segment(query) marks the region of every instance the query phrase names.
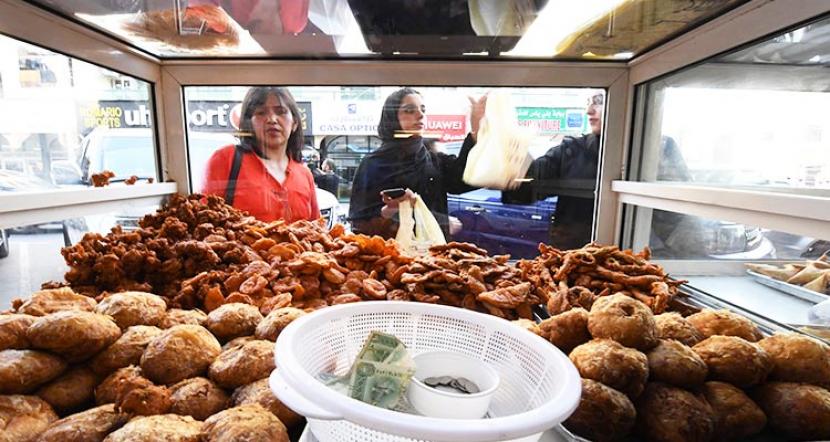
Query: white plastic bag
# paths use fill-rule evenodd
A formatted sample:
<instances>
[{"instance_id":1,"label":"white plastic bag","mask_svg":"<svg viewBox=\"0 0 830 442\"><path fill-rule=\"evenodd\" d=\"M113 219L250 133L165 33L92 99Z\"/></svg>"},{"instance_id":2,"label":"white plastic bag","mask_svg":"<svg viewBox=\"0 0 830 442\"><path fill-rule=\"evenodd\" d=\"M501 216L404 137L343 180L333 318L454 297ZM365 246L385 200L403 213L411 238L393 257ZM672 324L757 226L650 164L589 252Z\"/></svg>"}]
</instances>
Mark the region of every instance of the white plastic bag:
<instances>
[{"instance_id":1,"label":"white plastic bag","mask_svg":"<svg viewBox=\"0 0 830 442\"><path fill-rule=\"evenodd\" d=\"M439 224L418 194L416 198L414 208L409 200L405 200L400 202L398 207L399 211L399 227L397 232L396 239L401 249L407 252L414 253L422 252L430 246L436 245L447 244Z\"/></svg>"},{"instance_id":2,"label":"white plastic bag","mask_svg":"<svg viewBox=\"0 0 830 442\"><path fill-rule=\"evenodd\" d=\"M477 143L470 151L463 176L463 181L472 186L503 190L516 189L524 177L532 161L527 149L533 137L532 130L519 126L516 111L507 92L497 91L488 95L486 109L477 137Z\"/></svg>"}]
</instances>

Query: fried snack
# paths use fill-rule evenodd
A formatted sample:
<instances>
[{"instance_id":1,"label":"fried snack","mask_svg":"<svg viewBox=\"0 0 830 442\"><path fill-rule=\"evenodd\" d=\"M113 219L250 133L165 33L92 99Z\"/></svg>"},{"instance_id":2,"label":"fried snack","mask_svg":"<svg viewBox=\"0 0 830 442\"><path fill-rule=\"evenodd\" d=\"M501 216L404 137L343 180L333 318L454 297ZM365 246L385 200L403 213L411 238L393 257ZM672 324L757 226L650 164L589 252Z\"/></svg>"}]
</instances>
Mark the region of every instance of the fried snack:
<instances>
[{"instance_id":1,"label":"fried snack","mask_svg":"<svg viewBox=\"0 0 830 442\"><path fill-rule=\"evenodd\" d=\"M207 317L204 326L221 341L227 341L237 337L252 335L263 318L257 307L251 305L240 303L225 304L210 312Z\"/></svg>"},{"instance_id":2,"label":"fried snack","mask_svg":"<svg viewBox=\"0 0 830 442\"><path fill-rule=\"evenodd\" d=\"M120 390L126 386L127 389L134 385L142 385L146 379L142 375L140 368L135 366L129 366L117 370L105 379L96 387L94 392L96 404L102 405L116 402Z\"/></svg>"},{"instance_id":3,"label":"fried snack","mask_svg":"<svg viewBox=\"0 0 830 442\"><path fill-rule=\"evenodd\" d=\"M699 343L692 348L704 361L708 365L710 379L731 383L739 387L745 388L762 383L771 371L773 367L771 358L762 348L755 344L738 337L730 336L712 336Z\"/></svg>"},{"instance_id":4,"label":"fried snack","mask_svg":"<svg viewBox=\"0 0 830 442\"><path fill-rule=\"evenodd\" d=\"M713 436L715 419L712 409L706 402L688 391L658 383L649 383L641 397L637 402L637 430L647 441L664 442L708 442Z\"/></svg>"},{"instance_id":5,"label":"fried snack","mask_svg":"<svg viewBox=\"0 0 830 442\"><path fill-rule=\"evenodd\" d=\"M541 330L538 324L533 320L527 319L522 318L517 320L512 321L515 325L528 331L538 336L541 336Z\"/></svg>"},{"instance_id":6,"label":"fried snack","mask_svg":"<svg viewBox=\"0 0 830 442\"><path fill-rule=\"evenodd\" d=\"M678 387L691 389L700 385L705 381L708 371L707 365L700 356L690 348L675 340L660 340L657 346L647 353L650 380L666 383Z\"/></svg>"},{"instance_id":7,"label":"fried snack","mask_svg":"<svg viewBox=\"0 0 830 442\"><path fill-rule=\"evenodd\" d=\"M30 345L26 337L26 331L31 324L38 318L34 316L25 314L4 314L0 316L0 351L8 349L16 349L20 350L29 348Z\"/></svg>"},{"instance_id":8,"label":"fried snack","mask_svg":"<svg viewBox=\"0 0 830 442\"><path fill-rule=\"evenodd\" d=\"M100 442L111 432L125 424L128 419L128 415L116 411L114 404L108 404L73 414L54 422L38 437L37 442Z\"/></svg>"},{"instance_id":9,"label":"fried snack","mask_svg":"<svg viewBox=\"0 0 830 442\"><path fill-rule=\"evenodd\" d=\"M580 436L595 442L609 442L623 439L631 432L636 421L636 414L634 406L627 396L613 389L593 380L582 378L582 393L578 407L574 412L563 424L567 429Z\"/></svg>"},{"instance_id":10,"label":"fried snack","mask_svg":"<svg viewBox=\"0 0 830 442\"><path fill-rule=\"evenodd\" d=\"M141 358L140 364L142 372L147 378L157 383L169 385L191 377L197 376L203 373L221 352L221 346L214 336L203 327L195 325L178 325L166 330L162 334L151 341Z\"/></svg>"},{"instance_id":11,"label":"fried snack","mask_svg":"<svg viewBox=\"0 0 830 442\"><path fill-rule=\"evenodd\" d=\"M105 170L98 173L95 173L90 176L90 178L93 184L93 187L104 187L110 184L109 180L115 177L115 174L111 171Z\"/></svg>"},{"instance_id":12,"label":"fried snack","mask_svg":"<svg viewBox=\"0 0 830 442\"><path fill-rule=\"evenodd\" d=\"M761 432L768 422L766 416L759 406L754 402L741 390L729 384L720 382L711 381L704 384L701 391L707 402L712 408L715 420L715 441L730 441L743 439Z\"/></svg>"},{"instance_id":13,"label":"fried snack","mask_svg":"<svg viewBox=\"0 0 830 442\"><path fill-rule=\"evenodd\" d=\"M691 315L686 318L700 333L704 339L716 335L740 337L750 342L756 342L763 337L756 325L752 323L749 319L726 310L711 310L707 309L695 314Z\"/></svg>"},{"instance_id":14,"label":"fried snack","mask_svg":"<svg viewBox=\"0 0 830 442\"><path fill-rule=\"evenodd\" d=\"M160 328L165 329L170 328L176 325L188 324L195 325L203 325L207 318L207 314L198 309L189 310L175 309L176 308L167 310L166 314L159 324Z\"/></svg>"},{"instance_id":15,"label":"fried snack","mask_svg":"<svg viewBox=\"0 0 830 442\"><path fill-rule=\"evenodd\" d=\"M121 334L121 330L109 317L99 314L81 311L60 311L40 318L31 325L27 332L27 337L33 348L48 350L63 356L68 362L79 362L87 359L116 341Z\"/></svg>"},{"instance_id":16,"label":"fried snack","mask_svg":"<svg viewBox=\"0 0 830 442\"><path fill-rule=\"evenodd\" d=\"M619 293L609 296L599 298L592 306L588 319L588 329L594 338L606 338L615 340L625 346L645 350L652 348L657 344L656 327L652 312L646 305L632 298Z\"/></svg>"},{"instance_id":17,"label":"fried snack","mask_svg":"<svg viewBox=\"0 0 830 442\"><path fill-rule=\"evenodd\" d=\"M264 378L249 384L239 387L233 392L232 399L233 406L238 406L248 404L259 404L277 417L289 430L299 426L304 422L304 418L283 404L273 393L270 387L268 378Z\"/></svg>"},{"instance_id":18,"label":"fried snack","mask_svg":"<svg viewBox=\"0 0 830 442\"><path fill-rule=\"evenodd\" d=\"M66 369L67 365L63 359L57 356L36 350L2 350L0 354L0 394L12 394L27 393L56 378Z\"/></svg>"},{"instance_id":19,"label":"fried snack","mask_svg":"<svg viewBox=\"0 0 830 442\"><path fill-rule=\"evenodd\" d=\"M187 379L173 385L170 389L170 397L172 404L170 408L170 412L181 415L188 415L197 420L201 421L206 419L210 416L227 408L229 403L229 398L225 391L208 379L201 377Z\"/></svg>"},{"instance_id":20,"label":"fried snack","mask_svg":"<svg viewBox=\"0 0 830 442\"><path fill-rule=\"evenodd\" d=\"M55 410L63 415L70 411L77 410L93 401L94 397L94 390L98 383L98 378L92 371L83 366L78 366L70 370L50 383L45 385L38 390L36 395L50 404Z\"/></svg>"},{"instance_id":21,"label":"fried snack","mask_svg":"<svg viewBox=\"0 0 830 442\"><path fill-rule=\"evenodd\" d=\"M150 341L162 334L162 330L158 327L152 326L137 325L127 328L121 336L112 344L92 359L90 363L90 368L96 373L102 375L106 375L117 369L131 365L139 365L141 357Z\"/></svg>"},{"instance_id":22,"label":"fried snack","mask_svg":"<svg viewBox=\"0 0 830 442\"><path fill-rule=\"evenodd\" d=\"M199 442L202 434L202 423L188 416L181 416L173 414L165 414L153 416L145 416L134 418L121 428L111 433L105 438L103 442Z\"/></svg>"},{"instance_id":23,"label":"fried snack","mask_svg":"<svg viewBox=\"0 0 830 442\"><path fill-rule=\"evenodd\" d=\"M244 440L263 442L288 442L289 439L286 428L280 420L259 404L247 404L225 410L212 416L205 421L203 429L205 442L233 442Z\"/></svg>"},{"instance_id":24,"label":"fried snack","mask_svg":"<svg viewBox=\"0 0 830 442\"><path fill-rule=\"evenodd\" d=\"M693 346L704 339L695 327L678 313L672 312L669 312L654 316L657 332L657 337L661 339L672 339L680 342L688 346Z\"/></svg>"},{"instance_id":25,"label":"fried snack","mask_svg":"<svg viewBox=\"0 0 830 442\"><path fill-rule=\"evenodd\" d=\"M136 378L134 382L121 384L117 389L117 394L115 404L116 409L132 416L138 415L143 416L159 415L169 412L172 404L169 391L166 387L154 385L152 382L145 378Z\"/></svg>"},{"instance_id":26,"label":"fried snack","mask_svg":"<svg viewBox=\"0 0 830 442\"><path fill-rule=\"evenodd\" d=\"M254 340L238 346L232 347L222 352L211 364L208 371L210 379L223 388L232 389L269 376L271 372L275 367L274 356L274 343L264 340Z\"/></svg>"},{"instance_id":27,"label":"fried snack","mask_svg":"<svg viewBox=\"0 0 830 442\"><path fill-rule=\"evenodd\" d=\"M304 311L293 307L285 307L271 311L257 326L255 330L255 336L259 339L269 340L274 343L283 329L294 320L306 313Z\"/></svg>"},{"instance_id":28,"label":"fried snack","mask_svg":"<svg viewBox=\"0 0 830 442\"><path fill-rule=\"evenodd\" d=\"M639 351L624 347L617 342L609 339L595 339L574 349L569 356L582 377L598 381L625 394L630 398L637 398L642 391L648 378L648 361L646 355Z\"/></svg>"},{"instance_id":29,"label":"fried snack","mask_svg":"<svg viewBox=\"0 0 830 442\"><path fill-rule=\"evenodd\" d=\"M591 336L588 330L588 322L589 314L585 309L579 308L573 309L556 315L542 321L539 325L541 336L548 340L554 345L566 354L570 353L574 348L591 340Z\"/></svg>"},{"instance_id":30,"label":"fried snack","mask_svg":"<svg viewBox=\"0 0 830 442\"><path fill-rule=\"evenodd\" d=\"M793 440L830 440L830 391L820 387L806 384L802 384L779 382L772 382L761 386L754 391L753 397L766 414L770 428L780 435Z\"/></svg>"},{"instance_id":31,"label":"fried snack","mask_svg":"<svg viewBox=\"0 0 830 442\"><path fill-rule=\"evenodd\" d=\"M830 346L813 338L795 333L777 333L758 342L759 346L767 352L771 358L774 367L769 377L777 381L808 383L826 387L830 386Z\"/></svg>"},{"instance_id":32,"label":"fried snack","mask_svg":"<svg viewBox=\"0 0 830 442\"><path fill-rule=\"evenodd\" d=\"M166 303L162 298L151 293L128 291L110 295L101 300L96 308L96 312L111 316L118 326L123 330L135 325L157 326L166 316Z\"/></svg>"},{"instance_id":33,"label":"fried snack","mask_svg":"<svg viewBox=\"0 0 830 442\"><path fill-rule=\"evenodd\" d=\"M70 287L63 287L55 289L48 289L35 292L31 297L16 308L16 313L26 314L34 316L43 316L60 311L73 310L91 312L95 310L96 303L94 299L82 295L76 294Z\"/></svg>"},{"instance_id":34,"label":"fried snack","mask_svg":"<svg viewBox=\"0 0 830 442\"><path fill-rule=\"evenodd\" d=\"M53 422L59 418L48 404L40 398L34 396L14 395L0 396L0 442L32 442L36 440L39 434Z\"/></svg>"},{"instance_id":35,"label":"fried snack","mask_svg":"<svg viewBox=\"0 0 830 442\"><path fill-rule=\"evenodd\" d=\"M248 342L259 340L254 336L247 336L243 337L236 338L222 345L221 349L223 352L234 347L240 346Z\"/></svg>"}]
</instances>

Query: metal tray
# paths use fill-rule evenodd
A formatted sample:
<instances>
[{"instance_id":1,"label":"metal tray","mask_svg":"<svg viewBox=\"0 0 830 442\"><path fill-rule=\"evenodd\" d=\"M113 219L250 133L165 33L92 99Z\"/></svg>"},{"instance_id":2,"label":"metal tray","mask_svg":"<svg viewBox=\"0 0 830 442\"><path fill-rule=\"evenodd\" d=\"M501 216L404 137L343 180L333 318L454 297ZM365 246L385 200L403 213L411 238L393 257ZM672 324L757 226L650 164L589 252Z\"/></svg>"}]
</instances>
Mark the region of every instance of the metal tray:
<instances>
[{"instance_id":1,"label":"metal tray","mask_svg":"<svg viewBox=\"0 0 830 442\"><path fill-rule=\"evenodd\" d=\"M827 295L779 280L770 277L747 269L747 274L751 276L757 282L801 299L814 303L818 303L830 299Z\"/></svg>"}]
</instances>

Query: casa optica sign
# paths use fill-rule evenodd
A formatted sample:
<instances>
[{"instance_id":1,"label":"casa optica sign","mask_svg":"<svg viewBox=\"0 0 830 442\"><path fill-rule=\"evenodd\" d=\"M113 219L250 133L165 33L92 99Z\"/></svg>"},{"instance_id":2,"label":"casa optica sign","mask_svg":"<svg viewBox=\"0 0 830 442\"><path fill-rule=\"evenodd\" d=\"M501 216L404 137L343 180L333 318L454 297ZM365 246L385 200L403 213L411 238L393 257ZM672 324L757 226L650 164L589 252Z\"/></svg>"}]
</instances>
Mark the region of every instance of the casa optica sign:
<instances>
[{"instance_id":1,"label":"casa optica sign","mask_svg":"<svg viewBox=\"0 0 830 442\"><path fill-rule=\"evenodd\" d=\"M582 133L585 129L586 120L584 117L584 109L578 108L560 108L538 107L516 107L518 122L520 126L528 127L534 129L538 135L547 135L563 133Z\"/></svg>"}]
</instances>

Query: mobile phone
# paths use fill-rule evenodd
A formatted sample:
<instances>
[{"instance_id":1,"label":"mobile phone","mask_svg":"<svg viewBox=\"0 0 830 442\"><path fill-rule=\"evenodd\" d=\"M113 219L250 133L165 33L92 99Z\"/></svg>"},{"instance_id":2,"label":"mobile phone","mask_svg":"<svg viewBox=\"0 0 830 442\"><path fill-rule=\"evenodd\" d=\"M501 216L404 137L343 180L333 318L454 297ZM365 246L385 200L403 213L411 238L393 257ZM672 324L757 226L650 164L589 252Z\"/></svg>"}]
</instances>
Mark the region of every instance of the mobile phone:
<instances>
[{"instance_id":1,"label":"mobile phone","mask_svg":"<svg viewBox=\"0 0 830 442\"><path fill-rule=\"evenodd\" d=\"M380 191L382 192L380 193L389 198L396 199L401 197L405 195L405 189L401 188L393 188L391 189L387 189Z\"/></svg>"}]
</instances>

